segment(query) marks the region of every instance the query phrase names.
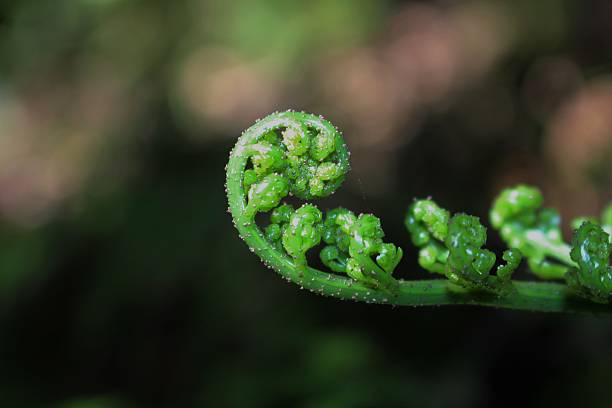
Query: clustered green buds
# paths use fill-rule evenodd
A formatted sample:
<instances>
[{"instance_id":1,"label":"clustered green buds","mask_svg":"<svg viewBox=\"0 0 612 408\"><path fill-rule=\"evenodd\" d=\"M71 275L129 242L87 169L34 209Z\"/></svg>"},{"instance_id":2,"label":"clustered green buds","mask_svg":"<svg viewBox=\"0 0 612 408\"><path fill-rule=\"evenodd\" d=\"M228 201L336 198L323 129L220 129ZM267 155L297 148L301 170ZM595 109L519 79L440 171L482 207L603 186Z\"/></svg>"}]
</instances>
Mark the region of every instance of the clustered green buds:
<instances>
[{"instance_id":1,"label":"clustered green buds","mask_svg":"<svg viewBox=\"0 0 612 408\"><path fill-rule=\"evenodd\" d=\"M306 266L306 252L311 248L319 244L321 239L320 224L322 217L321 211L313 205L306 204L296 210L290 217L289 221L284 229L282 237L282 244L288 254L295 259L298 265Z\"/></svg>"},{"instance_id":2,"label":"clustered green buds","mask_svg":"<svg viewBox=\"0 0 612 408\"><path fill-rule=\"evenodd\" d=\"M323 263L331 269L340 272L344 272L354 279L372 287L378 287L392 291L396 289L398 283L391 275L404 254L401 249L390 243L383 243L384 233L381 226L380 219L370 214L362 214L358 216L346 209L340 208L328 212L323 228L323 239L327 245L321 252L320 257Z\"/></svg>"},{"instance_id":3,"label":"clustered green buds","mask_svg":"<svg viewBox=\"0 0 612 408\"><path fill-rule=\"evenodd\" d=\"M452 282L467 289L488 291L498 293L502 293L512 289L510 278L520 263L522 257L520 251L516 249L512 249L505 251L502 257L507 263L498 267L496 275L490 275L491 270L496 263L496 255L483 247L487 240L486 228L481 224L479 218L461 213L450 217L450 213L431 200L417 200L410 207L405 220L405 224L411 236L413 244L420 248L419 255L419 262L422 267L430 272L444 275Z\"/></svg>"},{"instance_id":4,"label":"clustered green buds","mask_svg":"<svg viewBox=\"0 0 612 408\"><path fill-rule=\"evenodd\" d=\"M448 234L448 225L450 218L450 213L446 210L440 207L433 200L418 200L411 205L405 219L405 224L410 234L412 242L415 246L421 248L419 252L419 265L430 272L445 274L444 265L448 256L448 249L444 246L443 242Z\"/></svg>"},{"instance_id":5,"label":"clustered green buds","mask_svg":"<svg viewBox=\"0 0 612 408\"><path fill-rule=\"evenodd\" d=\"M266 212L277 206L284 197L291 194L303 199L328 196L340 185L349 169L347 150L339 133L330 123L312 115L295 112L286 112L281 114L282 120L266 129L259 137L243 147L243 152L250 160L250 168L245 169L243 179L243 187L247 193L248 202L246 211L252 218L258 212Z\"/></svg>"},{"instance_id":6,"label":"clustered green buds","mask_svg":"<svg viewBox=\"0 0 612 408\"><path fill-rule=\"evenodd\" d=\"M263 212L268 211L276 207L279 203L288 193L289 187L286 179L277 173L273 173L265 176L259 181L251 185L247 196L248 198L248 204L245 211L252 217L258 212Z\"/></svg>"},{"instance_id":7,"label":"clustered green buds","mask_svg":"<svg viewBox=\"0 0 612 408\"><path fill-rule=\"evenodd\" d=\"M321 240L321 230L322 212L316 207L307 203L296 210L289 204L283 204L273 210L270 216L270 222L265 231L265 236L276 249L282 252L286 252L295 262L297 266L302 268L307 266L306 254L308 250L318 245Z\"/></svg>"},{"instance_id":8,"label":"clustered green buds","mask_svg":"<svg viewBox=\"0 0 612 408\"><path fill-rule=\"evenodd\" d=\"M265 230L265 236L268 241L272 243L275 248L279 251L283 251L282 240L283 233L291 217L295 210L290 204L283 204L273 210L270 216L270 223Z\"/></svg>"},{"instance_id":9,"label":"clustered green buds","mask_svg":"<svg viewBox=\"0 0 612 408\"><path fill-rule=\"evenodd\" d=\"M324 221L320 211L314 206L307 204L294 211L289 204L282 204L271 213L270 222L265 231L265 236L277 249L285 251L300 266L306 266L306 252L322 240L326 245L320 252L321 261L334 272L346 274L355 280L369 286L393 291L397 286L397 282L391 275L401 259L403 254L401 249L390 243L383 243L384 233L378 218L370 214L363 214L357 217L350 211L343 208L338 208L328 212Z\"/></svg>"},{"instance_id":10,"label":"clustered green buds","mask_svg":"<svg viewBox=\"0 0 612 408\"><path fill-rule=\"evenodd\" d=\"M542 208L543 196L537 188L524 185L519 185L515 187L503 190L494 202L490 215L490 220L493 227L498 230L502 238L508 246L518 248L526 258L531 271L538 276L545 279L556 278L562 278L567 271L567 265L569 261L569 249L563 241L560 225L560 217L556 210L548 208Z\"/></svg>"},{"instance_id":11,"label":"clustered green buds","mask_svg":"<svg viewBox=\"0 0 612 408\"><path fill-rule=\"evenodd\" d=\"M320 253L320 258L325 265L333 271L339 273L347 273L347 264L350 257L348 254L350 243L350 235L346 233L340 227L338 221L339 217L343 222L350 217L351 212L343 208L337 208L327 212L322 230L322 239L326 245Z\"/></svg>"},{"instance_id":12,"label":"clustered green buds","mask_svg":"<svg viewBox=\"0 0 612 408\"><path fill-rule=\"evenodd\" d=\"M612 243L610 243L610 235L600 226L587 220L575 231L572 241L571 259L576 263L577 267L571 267L566 276L567 284L580 294L594 301L601 303L609 303L612 299L612 266L610 266L610 255L612 251Z\"/></svg>"},{"instance_id":13,"label":"clustered green buds","mask_svg":"<svg viewBox=\"0 0 612 408\"><path fill-rule=\"evenodd\" d=\"M487 240L486 228L481 224L478 217L462 214L455 214L449 222L448 234L445 240L445 244L449 251L447 264L448 270L447 275L451 280L463 286L496 291L507 289L513 272L517 269L522 258L521 252L515 248L506 250L501 257L508 263L498 266L496 276L488 274L496 263L496 254L486 249L481 249Z\"/></svg>"},{"instance_id":14,"label":"clustered green buds","mask_svg":"<svg viewBox=\"0 0 612 408\"><path fill-rule=\"evenodd\" d=\"M565 279L574 292L593 301L604 303L612 301L612 274L609 265L612 225L612 204L604 210L600 221L595 217L578 217L570 223L574 231L571 246L563 242L560 226L560 218L556 210L542 208L543 198L541 192L535 187L519 185L502 191L495 201L490 215L493 226L499 230L502 237L507 244L517 246L526 257L531 271L542 278Z\"/></svg>"}]
</instances>

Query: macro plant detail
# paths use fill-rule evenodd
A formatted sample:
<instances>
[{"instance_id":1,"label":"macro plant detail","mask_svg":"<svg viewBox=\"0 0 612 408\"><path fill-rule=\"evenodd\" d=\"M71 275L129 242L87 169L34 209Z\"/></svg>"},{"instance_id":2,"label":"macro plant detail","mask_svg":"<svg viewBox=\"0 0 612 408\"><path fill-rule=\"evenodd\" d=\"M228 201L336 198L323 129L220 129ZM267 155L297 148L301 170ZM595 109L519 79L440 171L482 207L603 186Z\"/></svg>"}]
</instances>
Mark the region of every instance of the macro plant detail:
<instances>
[{"instance_id":1,"label":"macro plant detail","mask_svg":"<svg viewBox=\"0 0 612 408\"><path fill-rule=\"evenodd\" d=\"M506 244L520 249L525 256L531 271L540 278L547 279L559 279L563 277L569 265L573 264L569 254L570 250L569 246L563 242L560 226L560 217L556 210L549 208L542 208L543 196L539 190L530 186L520 185L515 187L504 190L495 200L490 214L490 220L493 227L498 230Z\"/></svg>"},{"instance_id":2,"label":"macro plant detail","mask_svg":"<svg viewBox=\"0 0 612 408\"><path fill-rule=\"evenodd\" d=\"M612 244L610 241L610 235L597 225L589 221L585 221L578 229L574 235L572 242L572 248L570 254L571 259L577 264L577 267L571 267L566 274L566 279L569 285L584 296L591 299L596 302L609 303L612 299L612 268L609 264L610 255L612 251Z\"/></svg>"},{"instance_id":3,"label":"macro plant detail","mask_svg":"<svg viewBox=\"0 0 612 408\"><path fill-rule=\"evenodd\" d=\"M344 207L323 211L307 201L298 208L286 201L290 195L305 201L333 194L342 183L349 169L349 152L340 132L322 117L302 112L287 111L272 114L258 121L241 135L231 152L227 168L226 188L230 212L240 236L265 263L288 280L314 292L333 297L369 302L416 306L455 304L467 304L539 311L612 313L612 267L608 264L611 251L612 204L605 210L600 220L581 218L571 222L575 230L571 244L563 242L559 215L554 209L542 208L543 196L537 188L521 185L502 191L494 201L490 214L490 223L508 246L501 256L502 261L493 272L498 256L486 248L487 230L478 217L462 213L452 215L430 199L416 200L409 206L405 222L412 244L418 248L418 263L423 269L446 279L406 280L394 278L393 273L403 257L403 249L385 241L380 219L372 214L355 214ZM524 257L531 273L540 279L557 282L523 281L511 279ZM318 248L320 261L330 271L322 271L309 266L309 256ZM257 215L261 213L269 213L265 221Z\"/></svg>"},{"instance_id":4,"label":"macro plant detail","mask_svg":"<svg viewBox=\"0 0 612 408\"><path fill-rule=\"evenodd\" d=\"M556 210L542 207L544 197L537 188L523 185L504 190L497 198L490 213L491 224L498 229L503 240L509 245L519 248L527 259L530 270L538 277L544 279L565 279L568 284L577 294L596 302L607 303L612 300L612 270L609 265L612 223L612 203L604 210L600 220L593 217L580 217L571 222L574 232L571 244L563 242L560 226L560 216Z\"/></svg>"},{"instance_id":5,"label":"macro plant detail","mask_svg":"<svg viewBox=\"0 0 612 408\"><path fill-rule=\"evenodd\" d=\"M505 251L501 257L507 264L498 266L495 275L489 274L496 261L496 255L492 252L481 247L487 242L487 233L479 218L461 213L450 217L450 213L431 200L418 200L411 205L405 219L405 224L410 234L412 242L416 247L420 247L419 256L419 264L424 270L446 276L451 282L467 289L479 290L501 294L514 290L510 280L513 273L520 264L522 257L521 252L517 249L510 249Z\"/></svg>"},{"instance_id":6,"label":"macro plant detail","mask_svg":"<svg viewBox=\"0 0 612 408\"><path fill-rule=\"evenodd\" d=\"M231 152L227 170L227 191L230 211L240 235L267 264L287 278L303 286L329 295L343 297L348 291L356 298L360 296L367 297L379 291L387 298L398 290L398 282L391 276L402 255L402 250L392 244L383 242L384 233L379 219L371 214L356 215L350 211L340 208L323 213L313 204L305 204L297 208L281 201L290 195L306 200L330 195L340 186L349 168L349 154L341 134L327 121L317 116L301 112L288 111L269 115L244 132ZM309 267L307 263L307 252L322 242L326 244L320 253L320 258L335 274L325 273ZM263 230L258 227L255 219L257 214L271 211L268 224Z\"/></svg>"}]
</instances>

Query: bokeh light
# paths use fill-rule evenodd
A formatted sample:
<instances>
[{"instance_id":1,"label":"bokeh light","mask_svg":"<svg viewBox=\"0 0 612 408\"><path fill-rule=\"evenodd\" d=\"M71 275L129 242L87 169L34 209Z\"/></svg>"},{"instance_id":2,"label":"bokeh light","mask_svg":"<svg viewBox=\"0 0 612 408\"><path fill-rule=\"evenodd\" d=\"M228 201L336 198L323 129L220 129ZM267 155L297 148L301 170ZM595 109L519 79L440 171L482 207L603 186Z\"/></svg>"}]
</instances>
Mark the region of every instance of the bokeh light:
<instances>
[{"instance_id":1,"label":"bokeh light","mask_svg":"<svg viewBox=\"0 0 612 408\"><path fill-rule=\"evenodd\" d=\"M609 1L367 1L363 0L257 1L8 0L0 6L0 382L2 406L86 408L161 407L397 407L577 406L612 407L609 386L612 377L611 322L585 317L551 316L466 308L403 310L340 302L303 293L263 267L239 239L226 212L223 171L229 151L242 130L269 112L291 108L323 115L342 130L352 153L352 171L339 193L321 202L323 208L339 205L379 215L390 240L407 251L398 271L402 278L423 278L401 220L412 198L432 196L453 211L467 211L485 219L491 199L501 188L520 182L537 184L566 220L580 214L597 214L612 197L612 10ZM491 230L492 245L502 246Z\"/></svg>"}]
</instances>

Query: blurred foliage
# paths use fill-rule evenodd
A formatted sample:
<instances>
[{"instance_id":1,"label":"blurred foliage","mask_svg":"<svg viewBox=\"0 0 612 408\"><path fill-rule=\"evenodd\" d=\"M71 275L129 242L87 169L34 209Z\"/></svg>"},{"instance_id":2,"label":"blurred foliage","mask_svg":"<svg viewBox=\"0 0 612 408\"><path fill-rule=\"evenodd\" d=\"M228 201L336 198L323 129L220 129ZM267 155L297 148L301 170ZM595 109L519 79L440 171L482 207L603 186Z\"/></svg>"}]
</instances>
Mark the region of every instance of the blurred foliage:
<instances>
[{"instance_id":1,"label":"blurred foliage","mask_svg":"<svg viewBox=\"0 0 612 408\"><path fill-rule=\"evenodd\" d=\"M227 215L223 186L226 157L240 131L267 112L291 107L324 114L343 130L353 155L353 171L337 195L322 202L325 209L341 204L357 212L371 211L382 217L389 240L410 248L401 220L411 198L432 196L447 209L485 216L492 198L503 187L520 182L537 184L566 219L578 214L597 214L612 195L612 25L612 8L608 0L427 2L323 0L315 1L7 0L0 7L0 380L2 406L84 408L214 406L368 407L372 406L465 407L547 405L609 407L612 364L610 321L587 318L538 315L465 308L401 310L335 301L300 292L263 267L238 238ZM409 251L396 271L403 278L419 278L415 251ZM488 238L498 253L503 246L493 233Z\"/></svg>"}]
</instances>

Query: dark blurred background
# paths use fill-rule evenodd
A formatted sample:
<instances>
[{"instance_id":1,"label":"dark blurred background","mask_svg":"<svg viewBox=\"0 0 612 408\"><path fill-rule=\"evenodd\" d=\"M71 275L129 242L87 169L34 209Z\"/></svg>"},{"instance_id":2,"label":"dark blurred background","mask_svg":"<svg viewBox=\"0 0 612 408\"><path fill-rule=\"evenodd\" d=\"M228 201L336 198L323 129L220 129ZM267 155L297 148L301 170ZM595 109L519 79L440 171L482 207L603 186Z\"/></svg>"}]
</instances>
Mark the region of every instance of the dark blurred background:
<instances>
[{"instance_id":1,"label":"dark blurred background","mask_svg":"<svg viewBox=\"0 0 612 408\"><path fill-rule=\"evenodd\" d=\"M284 1L212 0L4 0L0 7L0 406L7 407L116 408L133 407L473 407L612 406L612 320L583 316L549 315L465 307L397 308L342 302L305 293L265 268L239 239L226 212L223 171L229 151L243 128L270 112L292 108L322 114L343 130L352 153L353 170L337 195L319 202L322 209L338 205L379 215L389 239L408 252L397 271L400 278L423 279L402 224L403 214L412 197L432 196L449 209L486 217L491 200L501 188L521 181L537 184L566 220L580 214L598 214L612 193L612 2L571 0L459 1L418 2L347 0ZM490 230L490 245L500 251L500 239Z\"/></svg>"}]
</instances>

